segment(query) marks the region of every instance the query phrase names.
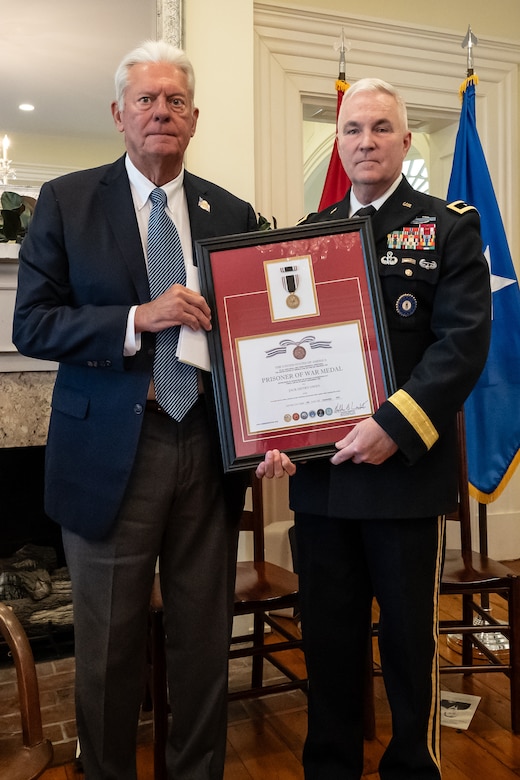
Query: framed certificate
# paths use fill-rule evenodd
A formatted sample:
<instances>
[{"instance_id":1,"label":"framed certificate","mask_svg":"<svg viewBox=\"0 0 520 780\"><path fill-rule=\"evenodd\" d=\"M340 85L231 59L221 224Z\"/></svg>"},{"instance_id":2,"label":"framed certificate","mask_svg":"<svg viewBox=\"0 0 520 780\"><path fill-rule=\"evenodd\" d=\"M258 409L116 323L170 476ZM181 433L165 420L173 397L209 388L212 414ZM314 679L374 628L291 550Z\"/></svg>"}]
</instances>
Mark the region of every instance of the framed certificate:
<instances>
[{"instance_id":1,"label":"framed certificate","mask_svg":"<svg viewBox=\"0 0 520 780\"><path fill-rule=\"evenodd\" d=\"M345 436L349 428L372 414L394 388L393 370L384 317L370 220L360 218L202 240L195 244L202 292L213 312L213 328L208 337L214 396L224 467L226 472L255 466L269 449L283 449L294 461L329 455L335 452L334 443Z\"/></svg>"}]
</instances>

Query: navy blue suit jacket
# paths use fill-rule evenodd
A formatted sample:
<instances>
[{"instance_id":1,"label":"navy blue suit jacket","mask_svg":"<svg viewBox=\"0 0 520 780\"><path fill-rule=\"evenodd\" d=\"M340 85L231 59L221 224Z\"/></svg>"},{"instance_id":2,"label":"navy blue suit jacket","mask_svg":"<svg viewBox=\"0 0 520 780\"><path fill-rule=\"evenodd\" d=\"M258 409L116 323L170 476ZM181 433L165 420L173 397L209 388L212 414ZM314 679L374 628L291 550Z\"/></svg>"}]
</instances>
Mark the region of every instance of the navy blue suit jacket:
<instances>
[{"instance_id":1,"label":"navy blue suit jacket","mask_svg":"<svg viewBox=\"0 0 520 780\"><path fill-rule=\"evenodd\" d=\"M17 298L12 339L21 353L31 356L60 362L54 390L46 453L46 513L58 522L85 537L102 538L113 525L134 463L152 371L155 342L154 334L142 333L142 349L132 358L122 356L129 308L150 300L144 255L123 156L113 164L64 176L43 185L28 234L21 248ZM218 186L185 172L184 183L193 240L254 230L258 224L251 206ZM209 203L210 209L199 207L200 199Z\"/></svg>"}]
</instances>

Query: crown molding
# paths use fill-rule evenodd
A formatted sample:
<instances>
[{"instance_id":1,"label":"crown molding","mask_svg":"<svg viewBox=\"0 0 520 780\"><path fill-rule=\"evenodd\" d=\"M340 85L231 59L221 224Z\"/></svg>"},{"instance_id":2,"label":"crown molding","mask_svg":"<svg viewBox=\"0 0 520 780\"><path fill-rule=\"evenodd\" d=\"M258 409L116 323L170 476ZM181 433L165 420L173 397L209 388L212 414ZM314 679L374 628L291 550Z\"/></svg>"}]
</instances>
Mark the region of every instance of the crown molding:
<instances>
[{"instance_id":1,"label":"crown molding","mask_svg":"<svg viewBox=\"0 0 520 780\"><path fill-rule=\"evenodd\" d=\"M347 80L352 82L365 76L376 76L391 82L403 94L411 118L422 116L438 117L458 123L460 112L459 86L466 74L466 54L461 48L460 34L425 25L421 27L358 15L344 14L254 2L255 58L255 149L256 203L262 213L275 215L280 226L295 224L303 213L303 177L302 102L311 98L335 99L334 84L338 67L338 52L334 47L343 28L351 46L347 56ZM518 161L518 67L520 63L520 44L479 36L475 70L478 74L477 113L479 132L510 241L518 245L519 229L512 209L519 200Z\"/></svg>"}]
</instances>

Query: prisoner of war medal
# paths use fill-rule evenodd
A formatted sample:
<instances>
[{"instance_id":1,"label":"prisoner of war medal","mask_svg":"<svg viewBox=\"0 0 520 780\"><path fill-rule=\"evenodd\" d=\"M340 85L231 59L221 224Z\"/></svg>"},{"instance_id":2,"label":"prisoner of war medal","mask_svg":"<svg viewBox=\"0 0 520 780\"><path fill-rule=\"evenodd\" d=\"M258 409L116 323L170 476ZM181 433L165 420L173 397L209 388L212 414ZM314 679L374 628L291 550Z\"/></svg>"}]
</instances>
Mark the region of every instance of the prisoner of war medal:
<instances>
[{"instance_id":1,"label":"prisoner of war medal","mask_svg":"<svg viewBox=\"0 0 520 780\"><path fill-rule=\"evenodd\" d=\"M300 300L296 292L299 282L299 278L297 272L297 266L287 266L280 269L281 273L283 274L282 279L282 283L285 290L289 294L286 299L287 306L292 309L296 309L300 304Z\"/></svg>"}]
</instances>

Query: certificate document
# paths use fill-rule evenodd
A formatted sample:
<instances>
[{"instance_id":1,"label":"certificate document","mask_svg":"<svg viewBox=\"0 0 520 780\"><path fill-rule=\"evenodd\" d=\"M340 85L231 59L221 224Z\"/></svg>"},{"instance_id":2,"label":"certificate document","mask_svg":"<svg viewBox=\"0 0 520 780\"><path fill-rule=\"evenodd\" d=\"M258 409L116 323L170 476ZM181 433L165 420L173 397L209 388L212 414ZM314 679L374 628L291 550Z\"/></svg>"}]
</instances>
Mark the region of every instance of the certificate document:
<instances>
[{"instance_id":1,"label":"certificate document","mask_svg":"<svg viewBox=\"0 0 520 780\"><path fill-rule=\"evenodd\" d=\"M237 339L237 348L247 429L249 433L265 433L304 425L351 420L374 412L359 324L354 322L324 326L311 332L304 331L286 332L279 338L270 335Z\"/></svg>"}]
</instances>

